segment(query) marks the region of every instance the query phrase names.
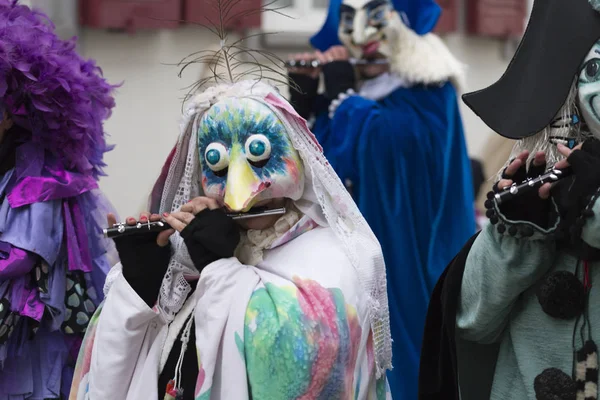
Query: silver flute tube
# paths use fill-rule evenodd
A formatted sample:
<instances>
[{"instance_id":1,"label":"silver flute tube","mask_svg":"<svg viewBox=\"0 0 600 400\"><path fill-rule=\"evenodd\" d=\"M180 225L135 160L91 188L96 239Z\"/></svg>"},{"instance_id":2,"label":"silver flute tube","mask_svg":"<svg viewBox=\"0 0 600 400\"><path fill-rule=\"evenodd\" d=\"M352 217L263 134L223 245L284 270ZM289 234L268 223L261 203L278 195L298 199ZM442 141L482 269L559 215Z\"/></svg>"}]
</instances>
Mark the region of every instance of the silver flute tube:
<instances>
[{"instance_id":1,"label":"silver flute tube","mask_svg":"<svg viewBox=\"0 0 600 400\"><path fill-rule=\"evenodd\" d=\"M530 192L539 188L546 183L553 183L571 175L572 171L569 167L566 169L552 169L535 178L530 178L519 184L514 183L510 186L505 188L500 192L495 194L494 197L498 205L506 202Z\"/></svg>"},{"instance_id":2,"label":"silver flute tube","mask_svg":"<svg viewBox=\"0 0 600 400\"><path fill-rule=\"evenodd\" d=\"M288 60L285 62L285 66L287 69L296 68L309 68L313 69L321 67L323 64L318 60ZM352 65L385 65L389 63L389 61L385 59L378 59L372 60L358 59L352 58L348 60Z\"/></svg>"},{"instance_id":3,"label":"silver flute tube","mask_svg":"<svg viewBox=\"0 0 600 400\"><path fill-rule=\"evenodd\" d=\"M138 222L132 226L125 223L118 223L108 228L103 229L104 238L116 238L136 234L152 233L161 232L172 228L170 225L164 221L157 221L151 222L149 221L144 223ZM255 212L239 213L231 213L226 215L234 220L240 220L272 215L280 215L285 214L286 210L285 208L279 208L277 209L263 210Z\"/></svg>"}]
</instances>

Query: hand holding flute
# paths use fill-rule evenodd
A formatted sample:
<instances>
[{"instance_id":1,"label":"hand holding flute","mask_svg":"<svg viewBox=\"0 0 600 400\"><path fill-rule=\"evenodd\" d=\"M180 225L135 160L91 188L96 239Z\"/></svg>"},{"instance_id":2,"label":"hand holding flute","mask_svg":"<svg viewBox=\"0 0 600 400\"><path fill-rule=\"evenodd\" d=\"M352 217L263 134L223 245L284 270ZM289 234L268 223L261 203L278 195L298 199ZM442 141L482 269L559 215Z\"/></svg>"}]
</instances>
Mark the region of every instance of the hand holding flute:
<instances>
[{"instance_id":1,"label":"hand holding flute","mask_svg":"<svg viewBox=\"0 0 600 400\"><path fill-rule=\"evenodd\" d=\"M296 74L306 75L314 79L318 78L321 72L321 66L327 62L324 54L319 51L312 53L307 52L288 55L288 60L285 65L289 73Z\"/></svg>"},{"instance_id":2,"label":"hand holding flute","mask_svg":"<svg viewBox=\"0 0 600 400\"><path fill-rule=\"evenodd\" d=\"M515 222L530 222L545 229L549 228L552 223L554 206L550 199L551 194L562 215L565 210L565 195L570 198L577 195L573 182L585 181L586 172L579 168L578 172L570 163L576 154L578 159L585 156L580 150L582 146L581 144L571 149L559 143L557 147L559 152L566 157L546 171L546 155L542 152L536 153L528 169L526 164L529 157L529 152L525 151L518 155L503 172L501 181L494 185L494 190L488 194L488 201L486 201L487 214L493 224L498 223L498 217L495 208L499 209L502 219ZM564 179L576 175L578 179ZM499 231L506 228L500 224ZM593 174L598 174L594 170Z\"/></svg>"},{"instance_id":3,"label":"hand holding flute","mask_svg":"<svg viewBox=\"0 0 600 400\"><path fill-rule=\"evenodd\" d=\"M546 172L546 155L542 152L537 152L528 169L526 165L529 155L529 151L525 151L520 154L509 165L502 174L502 178L497 184L498 191L500 194L504 191L510 191L510 188L519 185L528 180L536 179L537 178ZM537 187L538 197L544 200L549 198L551 183L547 182Z\"/></svg>"},{"instance_id":4,"label":"hand holding flute","mask_svg":"<svg viewBox=\"0 0 600 400\"><path fill-rule=\"evenodd\" d=\"M109 219L109 227L103 230L104 236L112 239L126 236L150 233L158 233L173 229L171 225L155 214L149 217L146 213L141 216L139 221L129 217L126 223L111 223L115 218ZM263 207L257 207L246 213L227 213L226 216L234 221L243 220L260 217L284 215L286 211L285 207L270 209Z\"/></svg>"},{"instance_id":5,"label":"hand holding flute","mask_svg":"<svg viewBox=\"0 0 600 400\"><path fill-rule=\"evenodd\" d=\"M168 228L162 231L158 230L151 234L117 235L114 239L122 266L123 277L146 304L151 308L157 300L160 288L171 259L171 248L169 237L178 230L187 248L191 261L199 274L205 266L220 259L232 257L239 242L239 229L235 222L222 210L215 200L204 197L198 197L182 207L180 212L161 215L142 213L137 221L132 217L127 218L126 226L136 229L137 224L154 224L162 221ZM110 227L116 223L115 215L109 214L108 220ZM139 233L144 232L143 228Z\"/></svg>"},{"instance_id":6,"label":"hand holding flute","mask_svg":"<svg viewBox=\"0 0 600 400\"><path fill-rule=\"evenodd\" d=\"M510 221L526 221L544 228L549 224L549 217L552 205L549 200L550 192L550 184L538 178L546 172L546 157L544 152L537 153L527 168L527 161L529 157L529 151L524 151L515 158L503 172L501 180L494 185L493 191L488 194L488 199L485 205L487 209L486 213L493 225L497 223L500 218ZM501 222L498 226L498 230L501 234L506 228ZM527 185L530 180L534 182L533 186ZM499 208L500 215L498 215L495 206Z\"/></svg>"},{"instance_id":7,"label":"hand holding flute","mask_svg":"<svg viewBox=\"0 0 600 400\"><path fill-rule=\"evenodd\" d=\"M114 239L132 235L154 233L159 234L157 238L157 243L162 246L166 245L168 241L168 237L175 232L169 224L165 222L160 215L144 212L140 214L138 221L132 217L128 217L125 222L117 223L114 214L108 214L108 227L102 230L105 238Z\"/></svg>"},{"instance_id":8,"label":"hand holding flute","mask_svg":"<svg viewBox=\"0 0 600 400\"><path fill-rule=\"evenodd\" d=\"M291 54L285 64L290 73L294 73L307 75L313 78L318 78L322 68L326 64L338 61L347 61L353 63L360 63L361 61L350 58L350 55L347 49L343 46L334 46L324 52L317 51L313 53L305 53Z\"/></svg>"},{"instance_id":9,"label":"hand holding flute","mask_svg":"<svg viewBox=\"0 0 600 400\"><path fill-rule=\"evenodd\" d=\"M121 224L117 224L114 215L110 214L108 218L109 228L104 230L104 236L117 239L126 236L148 233L156 233L157 237L156 241L159 246L167 246L169 238L175 231L181 232L192 223L198 214L205 210L220 210L221 207L216 200L206 197L197 197L181 207L180 212L157 214L151 214L147 212L143 212L137 221L134 217L128 217L125 223ZM223 211L224 217L228 217Z\"/></svg>"}]
</instances>

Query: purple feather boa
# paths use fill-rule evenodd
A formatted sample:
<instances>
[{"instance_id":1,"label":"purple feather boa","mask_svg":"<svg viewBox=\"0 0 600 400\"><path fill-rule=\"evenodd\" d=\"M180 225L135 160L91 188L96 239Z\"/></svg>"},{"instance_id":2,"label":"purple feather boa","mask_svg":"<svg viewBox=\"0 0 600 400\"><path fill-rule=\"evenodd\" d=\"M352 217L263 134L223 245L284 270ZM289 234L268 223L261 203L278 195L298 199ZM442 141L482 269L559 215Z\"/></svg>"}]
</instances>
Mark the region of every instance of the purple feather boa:
<instances>
[{"instance_id":1,"label":"purple feather boa","mask_svg":"<svg viewBox=\"0 0 600 400\"><path fill-rule=\"evenodd\" d=\"M93 60L83 60L75 51L75 40L63 41L55 35L54 26L46 15L17 4L17 0L0 0L0 97L1 101L0 110L4 108L15 122L31 133L30 141L48 151L68 170L91 176L96 179L103 175L103 154L113 148L106 143L103 123L110 115L115 103L111 93L115 87L106 82L100 69Z\"/></svg>"}]
</instances>

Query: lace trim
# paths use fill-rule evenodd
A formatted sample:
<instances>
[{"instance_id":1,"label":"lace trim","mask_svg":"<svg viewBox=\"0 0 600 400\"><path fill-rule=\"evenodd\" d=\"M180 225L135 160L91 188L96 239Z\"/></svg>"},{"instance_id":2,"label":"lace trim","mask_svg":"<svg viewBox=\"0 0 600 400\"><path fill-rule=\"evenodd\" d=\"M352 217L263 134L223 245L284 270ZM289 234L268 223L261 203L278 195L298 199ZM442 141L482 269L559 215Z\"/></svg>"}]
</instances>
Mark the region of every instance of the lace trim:
<instances>
[{"instance_id":1,"label":"lace trim","mask_svg":"<svg viewBox=\"0 0 600 400\"><path fill-rule=\"evenodd\" d=\"M241 240L236 252L236 256L243 264L250 265L256 265L262 261L264 250L269 248L276 240L282 237L291 230L294 225L298 222L300 218L297 212L293 210L288 210L284 215L277 220L273 227L263 230L249 230L241 235Z\"/></svg>"},{"instance_id":2,"label":"lace trim","mask_svg":"<svg viewBox=\"0 0 600 400\"><path fill-rule=\"evenodd\" d=\"M162 373L172 349L179 335L190 315L193 315L197 301L193 294L186 302L181 311L170 325L168 328L168 332L163 345L158 373Z\"/></svg>"}]
</instances>

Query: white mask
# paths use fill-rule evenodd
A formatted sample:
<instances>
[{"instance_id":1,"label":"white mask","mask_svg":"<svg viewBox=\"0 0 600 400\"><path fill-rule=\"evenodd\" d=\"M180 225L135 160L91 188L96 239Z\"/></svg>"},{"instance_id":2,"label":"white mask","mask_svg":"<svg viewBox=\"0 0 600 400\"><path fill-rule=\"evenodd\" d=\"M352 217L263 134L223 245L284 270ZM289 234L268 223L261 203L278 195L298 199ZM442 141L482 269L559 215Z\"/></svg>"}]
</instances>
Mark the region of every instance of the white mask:
<instances>
[{"instance_id":1,"label":"white mask","mask_svg":"<svg viewBox=\"0 0 600 400\"><path fill-rule=\"evenodd\" d=\"M338 33L340 40L349 51L354 58L373 58L383 56L390 59L394 53L395 43L397 43L402 22L398 14L389 0L343 0L340 10L340 23Z\"/></svg>"},{"instance_id":2,"label":"white mask","mask_svg":"<svg viewBox=\"0 0 600 400\"><path fill-rule=\"evenodd\" d=\"M579 106L582 116L591 132L595 137L600 139L600 46L600 40L593 45L581 66L579 74L577 78L578 98Z\"/></svg>"}]
</instances>

